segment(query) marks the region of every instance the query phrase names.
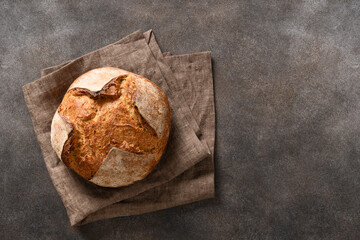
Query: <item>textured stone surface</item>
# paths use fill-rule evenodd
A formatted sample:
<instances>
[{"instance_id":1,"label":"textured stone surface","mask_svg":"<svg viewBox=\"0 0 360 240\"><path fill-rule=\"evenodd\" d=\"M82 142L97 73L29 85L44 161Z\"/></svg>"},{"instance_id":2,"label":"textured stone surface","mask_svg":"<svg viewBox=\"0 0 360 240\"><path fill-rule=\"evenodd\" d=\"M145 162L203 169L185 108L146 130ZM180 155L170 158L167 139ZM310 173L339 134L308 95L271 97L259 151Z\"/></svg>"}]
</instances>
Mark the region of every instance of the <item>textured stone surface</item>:
<instances>
[{"instance_id":1,"label":"textured stone surface","mask_svg":"<svg viewBox=\"0 0 360 240\"><path fill-rule=\"evenodd\" d=\"M252 1L197 1L192 3L184 1L14 1L0 1L0 165L0 239L257 239L360 239L360 233L360 93L360 2L355 0L283 1L256 0ZM217 118L216 163L216 199L209 200L144 215L105 220L78 227L71 228L64 208L48 176L24 101L21 86L38 78L40 69L71 59L115 41L138 29L147 30L154 30L162 50L178 54L211 50L213 59Z\"/></svg>"}]
</instances>

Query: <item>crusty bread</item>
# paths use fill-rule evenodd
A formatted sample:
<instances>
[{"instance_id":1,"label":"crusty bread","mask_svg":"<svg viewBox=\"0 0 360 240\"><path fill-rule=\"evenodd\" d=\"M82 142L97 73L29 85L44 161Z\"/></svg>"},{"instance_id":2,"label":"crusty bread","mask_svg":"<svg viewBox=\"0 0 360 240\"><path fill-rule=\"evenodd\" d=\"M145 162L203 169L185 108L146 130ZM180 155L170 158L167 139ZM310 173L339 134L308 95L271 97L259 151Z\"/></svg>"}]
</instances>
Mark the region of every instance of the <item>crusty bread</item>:
<instances>
[{"instance_id":1,"label":"crusty bread","mask_svg":"<svg viewBox=\"0 0 360 240\"><path fill-rule=\"evenodd\" d=\"M171 119L170 107L165 93L153 83L144 77L117 68L105 67L104 68L94 69L82 75L73 82L66 93L54 116L51 127L51 141L53 148L60 159L71 169L84 178L100 186L109 187L117 187L126 186L143 179L150 173L159 161L164 150L169 136Z\"/></svg>"}]
</instances>

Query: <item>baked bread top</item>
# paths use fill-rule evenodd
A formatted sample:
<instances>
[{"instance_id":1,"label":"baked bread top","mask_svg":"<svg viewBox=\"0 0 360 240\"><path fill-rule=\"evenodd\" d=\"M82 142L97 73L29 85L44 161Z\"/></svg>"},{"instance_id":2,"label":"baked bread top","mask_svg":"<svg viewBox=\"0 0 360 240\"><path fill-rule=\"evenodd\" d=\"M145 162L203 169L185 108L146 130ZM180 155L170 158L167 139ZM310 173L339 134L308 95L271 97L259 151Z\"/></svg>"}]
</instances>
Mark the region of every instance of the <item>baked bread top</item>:
<instances>
[{"instance_id":1,"label":"baked bread top","mask_svg":"<svg viewBox=\"0 0 360 240\"><path fill-rule=\"evenodd\" d=\"M164 92L152 82L141 76L114 67L105 67L92 70L78 77L69 88L55 114L51 125L51 143L59 158L71 169L84 178L100 186L109 187L119 187L129 185L146 177L153 169L159 161L164 150L169 136L171 120L171 115L169 103Z\"/></svg>"}]
</instances>

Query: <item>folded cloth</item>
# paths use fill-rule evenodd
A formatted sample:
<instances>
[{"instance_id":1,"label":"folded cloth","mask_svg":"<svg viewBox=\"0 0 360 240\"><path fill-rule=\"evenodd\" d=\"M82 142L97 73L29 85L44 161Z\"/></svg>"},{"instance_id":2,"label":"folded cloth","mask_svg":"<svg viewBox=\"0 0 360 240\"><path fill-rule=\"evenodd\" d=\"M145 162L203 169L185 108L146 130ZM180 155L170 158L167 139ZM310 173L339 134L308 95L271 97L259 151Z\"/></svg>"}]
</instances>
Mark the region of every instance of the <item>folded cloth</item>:
<instances>
[{"instance_id":1,"label":"folded cloth","mask_svg":"<svg viewBox=\"0 0 360 240\"><path fill-rule=\"evenodd\" d=\"M204 117L196 119L194 109L190 109L183 96L177 81L167 62L171 60L158 55L157 49L161 54L160 48L149 47L152 40L156 42L150 30L145 35L138 31L111 45L59 66L42 70L43 77L23 87L25 97L34 125L34 129L41 147L46 164L52 180L64 203L72 225L78 225L104 218L137 214L165 208L213 196L214 189L213 182L213 163L212 158L208 153L213 151L213 139L212 144L206 141L207 135L198 127L205 124L214 126L214 113L212 119ZM167 149L163 158L153 172L144 180L127 188L113 189L102 188L88 183L67 168L55 155L50 143L50 125L52 117L64 94L71 83L75 78L88 70L103 66L115 66L145 76L161 87L167 93L172 108L173 126ZM184 178L188 181L201 180L205 175L208 179L204 184L194 184L194 193L187 194L185 198L181 198L180 190L186 181L178 181ZM211 94L212 90L211 61L209 53L199 55L207 55L208 67L206 71L210 72L207 77L211 80ZM174 193L166 200L161 192L164 190ZM207 166L205 172L202 166L207 159ZM172 199L171 196L177 196L181 199ZM213 94L211 96L212 106L213 111ZM199 135L201 141L196 137L195 132ZM154 56L160 57L157 62ZM161 184L166 184L158 188Z\"/></svg>"}]
</instances>

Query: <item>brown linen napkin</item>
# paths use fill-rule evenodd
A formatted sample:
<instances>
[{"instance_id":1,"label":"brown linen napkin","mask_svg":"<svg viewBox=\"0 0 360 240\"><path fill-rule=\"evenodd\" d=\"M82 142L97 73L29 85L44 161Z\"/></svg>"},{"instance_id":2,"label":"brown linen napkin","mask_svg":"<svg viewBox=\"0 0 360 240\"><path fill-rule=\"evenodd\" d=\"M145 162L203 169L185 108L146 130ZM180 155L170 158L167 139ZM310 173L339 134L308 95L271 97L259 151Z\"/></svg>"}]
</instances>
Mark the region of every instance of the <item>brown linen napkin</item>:
<instances>
[{"instance_id":1,"label":"brown linen napkin","mask_svg":"<svg viewBox=\"0 0 360 240\"><path fill-rule=\"evenodd\" d=\"M208 156L209 150L199 140L192 129L197 125L191 114L190 110L183 100L183 96L177 95L171 91L162 74L161 66L156 61L152 54L142 33L138 31L113 44L72 61L60 69L33 82L23 86L24 96L27 103L37 137L51 178L64 203L72 225L78 224L88 215L104 207L139 194L140 193L169 181ZM169 99L172 110L172 130L167 149L163 158L155 169L145 180L125 188L113 189L102 188L89 183L67 168L56 156L50 144L50 126L53 115L68 87L75 78L91 69L103 66L115 66L142 75L152 80L165 91Z\"/></svg>"},{"instance_id":2,"label":"brown linen napkin","mask_svg":"<svg viewBox=\"0 0 360 240\"><path fill-rule=\"evenodd\" d=\"M162 175L154 172L163 171L172 164L162 164L146 179L133 187L121 189L105 189L86 183L75 174L64 167L61 161L54 159L54 155L50 145L49 136L49 123L67 88L75 77L90 69L112 63L111 57L112 51L103 51L115 45L121 45L126 49L134 43L144 39L137 32L111 45L63 65L61 69L28 85L24 86L24 92L34 124L34 128L41 146L47 167L55 186L63 200L72 225L84 223L104 218L143 213L181 204L213 196L213 168L211 157L210 162L212 173L206 182L208 189L203 187L198 190L179 198L175 198L173 203L170 196L175 196L180 185L184 185L185 181L171 181L166 189L170 194L169 198L162 198L153 193L160 193L158 188L139 195L133 199L129 199L120 203L115 203L168 181L178 174L181 170L177 171L173 174ZM118 59L115 65L109 65L120 67L146 76L158 84L166 91L161 82L155 81L154 74L150 77L140 71L147 72L143 67L132 67L138 71L127 69ZM201 180L200 176L207 171L201 171L195 176L188 171L177 178L181 180L185 176L191 180ZM200 151L195 154L195 158L186 160L195 163L207 155ZM168 155L169 150L162 161L170 161L177 158L172 155ZM208 53L208 60L210 68L211 91L212 93L212 83L210 57ZM151 61L148 53L145 66L149 67ZM43 75L56 69L54 68L42 71ZM186 154L179 163L192 156ZM147 201L149 195L152 200L159 200L152 203ZM194 164L182 164L182 169ZM99 58L107 58L104 62L95 59ZM169 142L169 146L177 148L179 147ZM173 154L183 151L174 149ZM180 133L173 131L173 137ZM206 189L205 193L200 194L202 189ZM197 140L192 139L194 143L199 144ZM119 49L118 53L125 53ZM204 150L200 145L198 149ZM117 211L110 213L112 209ZM199 127L192 125L193 128Z\"/></svg>"},{"instance_id":3,"label":"brown linen napkin","mask_svg":"<svg viewBox=\"0 0 360 240\"><path fill-rule=\"evenodd\" d=\"M209 52L167 57L172 55L168 52L163 54L165 61L171 69L178 83L196 121L200 128L200 139L208 144L212 155L206 158L197 164L169 182L146 191L136 196L105 207L91 214L80 223L83 224L102 219L123 216L134 215L154 211L214 197L214 170L213 161L215 130L215 116L211 57ZM154 35L151 30L144 33L152 52L161 52ZM59 65L41 70L42 77L66 65L66 63Z\"/></svg>"}]
</instances>

